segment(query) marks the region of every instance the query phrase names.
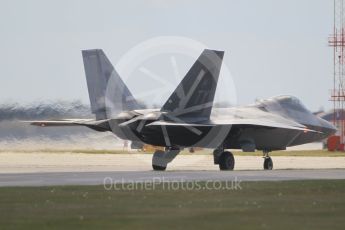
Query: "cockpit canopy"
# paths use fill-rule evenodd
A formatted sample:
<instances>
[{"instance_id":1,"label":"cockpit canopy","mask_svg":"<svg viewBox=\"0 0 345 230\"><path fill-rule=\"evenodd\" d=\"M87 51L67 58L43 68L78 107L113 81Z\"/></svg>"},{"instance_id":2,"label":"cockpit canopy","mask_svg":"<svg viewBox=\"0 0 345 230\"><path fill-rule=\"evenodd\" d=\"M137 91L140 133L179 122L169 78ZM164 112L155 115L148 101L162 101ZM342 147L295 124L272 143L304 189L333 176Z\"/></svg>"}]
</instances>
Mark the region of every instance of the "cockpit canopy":
<instances>
[{"instance_id":1,"label":"cockpit canopy","mask_svg":"<svg viewBox=\"0 0 345 230\"><path fill-rule=\"evenodd\" d=\"M309 110L303 105L299 99L293 96L280 96L276 98L276 99L281 106L285 108L288 108L292 110L303 112L309 112Z\"/></svg>"},{"instance_id":2,"label":"cockpit canopy","mask_svg":"<svg viewBox=\"0 0 345 230\"><path fill-rule=\"evenodd\" d=\"M270 111L285 111L294 112L311 113L301 102L299 99L293 96L288 95L285 95L281 96L274 97L267 99L258 101L259 107L265 110Z\"/></svg>"}]
</instances>

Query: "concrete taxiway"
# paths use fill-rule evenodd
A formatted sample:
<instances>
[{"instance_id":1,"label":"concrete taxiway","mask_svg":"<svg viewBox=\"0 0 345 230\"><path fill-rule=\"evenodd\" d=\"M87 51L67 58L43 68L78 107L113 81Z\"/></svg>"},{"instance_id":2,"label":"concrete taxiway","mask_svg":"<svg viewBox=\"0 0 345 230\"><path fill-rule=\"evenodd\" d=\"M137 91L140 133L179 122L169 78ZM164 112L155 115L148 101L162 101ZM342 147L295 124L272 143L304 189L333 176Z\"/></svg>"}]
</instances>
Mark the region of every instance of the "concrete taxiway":
<instances>
[{"instance_id":1,"label":"concrete taxiway","mask_svg":"<svg viewBox=\"0 0 345 230\"><path fill-rule=\"evenodd\" d=\"M89 172L78 172L38 173L22 173L0 174L0 186L44 186L67 185L104 185L124 183L134 183L147 182L151 183L170 182L208 181L269 181L304 180L329 179L345 179L345 169L325 169L323 170L291 170L255 171L257 170L249 171L178 171L161 172L149 171L129 171Z\"/></svg>"},{"instance_id":2,"label":"concrete taxiway","mask_svg":"<svg viewBox=\"0 0 345 230\"><path fill-rule=\"evenodd\" d=\"M32 173L55 172L83 172L116 171L148 171L152 170L152 154L95 154L73 153L13 153L9 152L7 153L0 153L0 173ZM345 169L345 157L302 157L280 156L278 157L272 157L274 164L274 169L330 169L341 168ZM213 164L213 156L211 155L179 155L168 167L168 171L179 171L198 170L219 171L218 166ZM235 156L235 170L263 170L263 159L259 156Z\"/></svg>"},{"instance_id":3,"label":"concrete taxiway","mask_svg":"<svg viewBox=\"0 0 345 230\"><path fill-rule=\"evenodd\" d=\"M105 179L122 183L132 182L155 181L196 181L215 180L224 181L237 179L244 181L267 181L290 180L331 179L345 179L345 157L293 157L285 156L273 157L275 170L271 171L263 171L263 158L256 156L235 156L235 171L220 172L218 166L213 164L213 159L212 155L180 155L170 164L166 172L156 172L152 171L151 164L152 154L89 154L67 153L47 153L43 152L23 153L8 152L0 154L0 186L36 186L59 185L99 185L103 184Z\"/></svg>"}]
</instances>

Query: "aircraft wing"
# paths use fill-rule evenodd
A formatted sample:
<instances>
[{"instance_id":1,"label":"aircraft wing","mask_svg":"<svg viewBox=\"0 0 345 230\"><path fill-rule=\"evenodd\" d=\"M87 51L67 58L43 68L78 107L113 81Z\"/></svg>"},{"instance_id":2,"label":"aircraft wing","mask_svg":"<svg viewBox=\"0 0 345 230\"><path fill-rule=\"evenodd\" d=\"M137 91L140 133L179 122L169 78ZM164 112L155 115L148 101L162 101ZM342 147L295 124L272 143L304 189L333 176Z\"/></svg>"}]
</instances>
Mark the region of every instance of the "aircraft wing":
<instances>
[{"instance_id":1,"label":"aircraft wing","mask_svg":"<svg viewBox=\"0 0 345 230\"><path fill-rule=\"evenodd\" d=\"M316 132L321 133L318 131L312 130L307 128L306 126L296 123L296 125L292 125L288 123L277 122L273 121L267 121L251 119L232 119L234 120L229 120L226 122L221 122L199 123L183 123L167 121L159 121L153 122L147 125L152 127L156 126L179 127L179 126L186 127L205 127L226 126L236 125L251 126L259 126L269 128L277 128L294 130L298 130L306 132Z\"/></svg>"},{"instance_id":2,"label":"aircraft wing","mask_svg":"<svg viewBox=\"0 0 345 230\"><path fill-rule=\"evenodd\" d=\"M99 131L108 131L110 130L108 122L108 120L103 120L83 119L63 119L61 120L49 120L29 121L25 121L23 122L28 123L35 126L46 127L66 126L83 126Z\"/></svg>"},{"instance_id":3,"label":"aircraft wing","mask_svg":"<svg viewBox=\"0 0 345 230\"><path fill-rule=\"evenodd\" d=\"M77 126L83 123L90 121L92 121L92 119L64 119L60 120L47 120L29 121L23 121L23 122L31 124L31 125L44 127L49 126Z\"/></svg>"}]
</instances>

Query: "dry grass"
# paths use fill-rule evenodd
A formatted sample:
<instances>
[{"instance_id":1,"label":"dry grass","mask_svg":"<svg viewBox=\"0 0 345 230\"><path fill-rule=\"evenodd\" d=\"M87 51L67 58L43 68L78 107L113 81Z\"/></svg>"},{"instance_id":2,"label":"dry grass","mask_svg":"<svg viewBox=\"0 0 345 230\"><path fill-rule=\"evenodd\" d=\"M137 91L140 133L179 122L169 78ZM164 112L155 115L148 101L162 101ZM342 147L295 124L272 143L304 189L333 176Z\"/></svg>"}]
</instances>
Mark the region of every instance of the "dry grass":
<instances>
[{"instance_id":1,"label":"dry grass","mask_svg":"<svg viewBox=\"0 0 345 230\"><path fill-rule=\"evenodd\" d=\"M9 153L7 152L16 153L68 153L99 154L129 154L133 153L152 154L151 152L147 152L135 150L130 151L118 149L114 150L110 149L86 149L82 148L78 149L65 149L44 148L40 149L0 149L0 153ZM275 151L270 153L271 156L301 156L306 157L304 156L317 157L345 157L345 152L336 151L334 152L330 152L326 150L297 150L299 151L293 150L295 151ZM262 156L262 151L250 152L242 152L235 149L232 153L238 156ZM212 154L212 149L205 149L191 153L185 150L180 153L184 155L189 155L193 154L198 155L208 155Z\"/></svg>"}]
</instances>

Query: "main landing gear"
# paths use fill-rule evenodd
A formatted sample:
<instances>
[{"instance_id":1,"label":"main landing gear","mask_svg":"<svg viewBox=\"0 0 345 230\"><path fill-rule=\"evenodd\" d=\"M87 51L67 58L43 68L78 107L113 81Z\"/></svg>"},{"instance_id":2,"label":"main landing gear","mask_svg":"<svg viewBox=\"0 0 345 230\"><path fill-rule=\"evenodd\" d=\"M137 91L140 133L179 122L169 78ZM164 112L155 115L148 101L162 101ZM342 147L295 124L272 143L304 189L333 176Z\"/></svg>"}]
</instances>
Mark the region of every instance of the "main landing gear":
<instances>
[{"instance_id":1,"label":"main landing gear","mask_svg":"<svg viewBox=\"0 0 345 230\"><path fill-rule=\"evenodd\" d=\"M214 159L214 164L218 164L220 170L233 170L235 165L235 161L234 157L232 153L228 151L224 151L223 149L217 149L213 151Z\"/></svg>"},{"instance_id":2,"label":"main landing gear","mask_svg":"<svg viewBox=\"0 0 345 230\"><path fill-rule=\"evenodd\" d=\"M234 157L232 153L228 151L224 151L224 149L217 149L213 151L214 160L214 164L218 164L220 170L233 170L235 165L235 161ZM265 150L263 152L264 162L263 166L264 170L272 170L273 168L273 162L270 156L269 155L269 151Z\"/></svg>"},{"instance_id":3,"label":"main landing gear","mask_svg":"<svg viewBox=\"0 0 345 230\"><path fill-rule=\"evenodd\" d=\"M167 167L167 164L171 162L178 154L181 150L179 148L175 148L169 147L171 148L166 148L166 150L165 151L157 150L153 155L152 162L152 166L153 170L158 171L165 171Z\"/></svg>"},{"instance_id":4,"label":"main landing gear","mask_svg":"<svg viewBox=\"0 0 345 230\"><path fill-rule=\"evenodd\" d=\"M165 151L157 150L154 154L152 160L152 166L153 170L158 171L162 171L166 170L167 166L167 164L171 162L179 153L182 149L169 147ZM219 165L219 169L223 171L227 170L228 171L233 170L235 165L235 160L233 154L229 151L224 151L224 149L216 148L213 153L214 159L214 164L215 164ZM266 170L272 170L273 168L273 162L270 156L269 155L269 151L264 149L263 154L264 161L263 168Z\"/></svg>"},{"instance_id":5,"label":"main landing gear","mask_svg":"<svg viewBox=\"0 0 345 230\"><path fill-rule=\"evenodd\" d=\"M264 170L272 170L273 168L273 162L270 156L269 155L269 151L265 150L263 151L264 165L263 163Z\"/></svg>"}]
</instances>

